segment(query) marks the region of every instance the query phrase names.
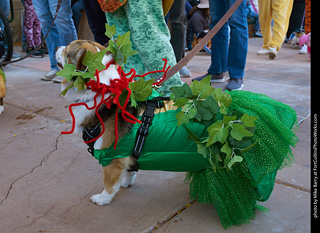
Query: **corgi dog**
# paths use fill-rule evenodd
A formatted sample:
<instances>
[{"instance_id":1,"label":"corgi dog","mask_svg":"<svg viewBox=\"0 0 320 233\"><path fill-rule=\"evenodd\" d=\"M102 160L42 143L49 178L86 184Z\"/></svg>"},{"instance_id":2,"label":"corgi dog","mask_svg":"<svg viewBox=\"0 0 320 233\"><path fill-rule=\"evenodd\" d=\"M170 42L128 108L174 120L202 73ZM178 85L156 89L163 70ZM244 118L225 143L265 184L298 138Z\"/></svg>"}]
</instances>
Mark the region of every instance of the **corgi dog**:
<instances>
[{"instance_id":1,"label":"corgi dog","mask_svg":"<svg viewBox=\"0 0 320 233\"><path fill-rule=\"evenodd\" d=\"M60 69L69 64L67 71L68 80L75 80L69 85L66 80L62 82L62 89L69 88L65 96L75 102L68 107L73 120L72 131L62 133L82 132L84 141L89 147L88 151L96 158L103 167L103 178L104 186L103 191L90 197L91 201L97 205L105 205L110 203L120 187L127 188L134 184L137 170L155 170L177 172L187 172L186 180L190 182L190 197L199 201L215 205L222 223L225 228L247 222L253 215L258 202L267 200L272 192L277 168L282 167L287 156L297 139L292 130L296 121L296 113L288 106L260 94L243 91L239 92L217 93L222 96L220 103L228 103L230 112L237 112L238 116L225 116L219 120L213 119L211 126L204 124L215 115L206 113L202 119L207 120L203 124L196 119L184 123L186 127L181 127L177 115L183 112L183 108L190 114L192 106L200 103L198 111L208 113L204 108L208 108L218 114L219 105L211 94L204 100L200 99L200 92L196 100L187 99L199 91L200 82L192 85L192 91L190 86L173 87L173 93L188 92L175 102L167 97L163 97L157 92L136 100L131 98L133 93L140 94L134 87L136 85L146 89L136 77L144 78L144 75L136 75L133 69L128 73L124 73L121 66L115 63L113 54L97 43L83 40L76 40L67 46L59 47L55 53ZM97 66L101 63L88 63L89 57L93 56L86 51L93 53L101 52L95 57L103 57L100 72L95 68L95 80L91 79L85 83L86 87L77 90L74 86L78 80L80 71L92 70L92 66ZM287 112L278 116L269 117L265 112L251 106L258 106L262 104L273 112L279 109ZM247 146L252 135L251 128L257 136L257 141ZM265 140L265 133L267 131L274 135L274 141ZM292 141L281 135L282 130L286 134L291 133ZM281 120L284 114L289 117L290 124ZM179 108L176 103L182 100L185 105ZM208 89L208 84L201 85L204 91ZM211 142L212 151L205 146ZM255 116L247 115L247 108ZM256 143L260 147L256 150L252 149ZM279 147L284 148L279 153L275 153ZM274 128L282 128L275 133ZM237 155L234 150L240 150ZM194 116L200 112L193 112ZM252 123L257 120L257 125ZM209 76L205 81L209 82ZM211 159L217 159L216 163ZM255 161L259 158L259 163Z\"/></svg>"},{"instance_id":2,"label":"corgi dog","mask_svg":"<svg viewBox=\"0 0 320 233\"><path fill-rule=\"evenodd\" d=\"M134 183L136 175L136 171L130 171L136 162L132 157L130 157L113 159L111 163L103 168L103 173L104 189L100 194L93 195L90 199L94 204L101 205L109 204L114 196L119 191L120 186L124 188L130 187ZM83 40L77 40L66 46L58 47L56 51L56 59L58 62L58 66L62 69L65 64L74 64L78 70L85 69L82 63L82 60L87 51L94 53L96 53L106 48L95 42ZM116 112L113 105L109 110L103 104L98 112L103 112L104 125L107 130L94 144L94 149L102 149L110 147L115 140L115 123L114 125ZM73 109L76 124L75 127L75 132L81 132L88 127L97 125L98 121L94 110L88 110L83 106L78 106ZM95 93L90 90L77 91L75 88L71 88L64 97L75 102L84 102L89 106L93 106ZM108 69L105 70L100 73L100 83L108 85L111 79L117 79L119 76L115 65L111 64ZM122 119L121 115L119 115L118 124L118 136L120 138L130 131L132 124ZM139 110L129 104L126 110L134 116L139 116ZM103 64L105 65L113 59L112 53L106 52L102 61ZM65 79L62 83L62 91L69 85ZM101 97L98 97L97 101L101 101Z\"/></svg>"}]
</instances>

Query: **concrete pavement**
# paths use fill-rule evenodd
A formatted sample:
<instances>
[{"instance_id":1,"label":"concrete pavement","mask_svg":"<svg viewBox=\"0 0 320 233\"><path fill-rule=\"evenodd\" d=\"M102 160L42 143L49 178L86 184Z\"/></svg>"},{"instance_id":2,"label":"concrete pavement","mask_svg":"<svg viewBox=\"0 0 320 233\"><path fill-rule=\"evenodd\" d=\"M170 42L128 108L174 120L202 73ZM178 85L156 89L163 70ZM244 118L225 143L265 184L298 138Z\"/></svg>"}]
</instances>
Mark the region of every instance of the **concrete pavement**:
<instances>
[{"instance_id":1,"label":"concrete pavement","mask_svg":"<svg viewBox=\"0 0 320 233\"><path fill-rule=\"evenodd\" d=\"M62 130L70 129L71 124L67 107L70 103L57 95L60 93L60 84L41 81L40 77L50 69L49 58L29 58L21 62L4 67L7 78L7 96L5 100L5 111L0 117L0 233L53 232L109 232L114 233L157 232L201 232L205 233L218 232L299 232L303 233L310 232L310 117L310 63L307 55L298 55L299 51L284 45L275 60L269 60L267 56L257 56L256 53L262 44L262 39L249 39L249 49L245 75L245 90L266 94L293 107L296 111L301 122L298 134L300 140L294 150L296 160L292 167L285 168L278 173L275 189L269 200L262 204L271 210L269 214L257 211L257 217L248 225L233 227L226 231L222 227L214 207L191 201L188 194L188 185L183 183L184 173L139 171L135 185L128 189L121 189L109 206L95 206L89 200L90 196L102 191L103 186L101 165L86 151L86 145L82 143L80 135L59 135ZM195 77L205 73L210 63L210 56L200 52L187 66ZM225 87L225 83L216 85L213 87ZM190 82L192 78L188 78L183 81Z\"/></svg>"}]
</instances>

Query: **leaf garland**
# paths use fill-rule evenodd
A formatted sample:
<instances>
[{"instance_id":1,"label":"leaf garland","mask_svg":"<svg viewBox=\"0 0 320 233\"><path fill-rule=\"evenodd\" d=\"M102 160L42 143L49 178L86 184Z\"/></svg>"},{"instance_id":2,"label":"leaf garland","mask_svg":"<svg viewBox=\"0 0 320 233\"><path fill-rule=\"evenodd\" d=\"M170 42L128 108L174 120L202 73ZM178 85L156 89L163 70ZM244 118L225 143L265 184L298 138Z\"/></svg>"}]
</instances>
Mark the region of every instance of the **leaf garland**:
<instances>
[{"instance_id":1,"label":"leaf garland","mask_svg":"<svg viewBox=\"0 0 320 233\"><path fill-rule=\"evenodd\" d=\"M109 51L113 53L115 62L119 65L122 66L127 63L127 58L139 52L132 50L132 44L130 40L130 31L129 31L123 35L118 35L117 39L113 39L116 34L115 24L111 26L106 23L105 25L106 29L105 35L109 38L110 38L108 48L107 46L107 51Z\"/></svg>"},{"instance_id":2,"label":"leaf garland","mask_svg":"<svg viewBox=\"0 0 320 233\"><path fill-rule=\"evenodd\" d=\"M96 53L94 53L87 51L82 61L83 65L87 67L85 70L76 70L76 66L72 64L65 64L64 68L56 74L66 78L68 82L72 81L72 83L58 95L66 95L67 91L73 87L77 88L78 92L86 89L85 83L89 82L91 78L94 79L95 72L96 68L99 71L104 70L105 66L102 62L102 60L107 51L113 52L115 63L123 67L123 65L127 63L127 58L137 53L136 51L132 50L132 44L130 40L130 31L122 35L118 35L117 38L113 38L116 34L116 29L114 25L111 26L105 23L106 30L105 35L110 38L108 47L107 48Z\"/></svg>"},{"instance_id":3,"label":"leaf garland","mask_svg":"<svg viewBox=\"0 0 320 233\"><path fill-rule=\"evenodd\" d=\"M191 85L184 84L180 87L176 87L170 88L173 94L171 97L174 101L175 106L181 107L181 111L175 115L178 121L177 126L184 125L188 133L188 139L195 142L198 148L198 153L202 154L208 161L211 167L215 171L223 168L232 169L233 164L242 162L243 158L241 155L253 147L258 142L252 143L251 140L255 127L255 121L258 117L250 116L246 113L239 117L228 112L228 108L232 101L231 96L226 92L222 92L222 90L211 87L210 82L210 76L209 76L200 81L193 81ZM195 133L188 129L187 124L191 121L196 121L208 126L207 131L207 137L202 138L198 137Z\"/></svg>"}]
</instances>

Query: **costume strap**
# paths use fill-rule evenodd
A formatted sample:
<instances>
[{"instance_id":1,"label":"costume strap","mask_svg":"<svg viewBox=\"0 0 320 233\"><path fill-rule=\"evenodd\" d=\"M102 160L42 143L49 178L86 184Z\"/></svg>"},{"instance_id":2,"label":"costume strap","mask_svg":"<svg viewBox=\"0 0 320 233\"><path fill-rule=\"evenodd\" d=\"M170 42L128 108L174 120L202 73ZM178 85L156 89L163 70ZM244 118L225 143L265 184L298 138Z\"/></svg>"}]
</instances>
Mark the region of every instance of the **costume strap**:
<instances>
[{"instance_id":1,"label":"costume strap","mask_svg":"<svg viewBox=\"0 0 320 233\"><path fill-rule=\"evenodd\" d=\"M142 120L141 126L138 128L137 133L135 145L132 153L132 157L137 161L138 160L140 155L147 136L149 132L149 128L151 125L153 120L155 108L162 108L164 105L163 100L168 100L171 98L169 97L156 97L151 100L147 101L146 102L146 109L143 114L142 117L141 122ZM137 171L139 166L135 166L135 169L131 169L130 171Z\"/></svg>"}]
</instances>

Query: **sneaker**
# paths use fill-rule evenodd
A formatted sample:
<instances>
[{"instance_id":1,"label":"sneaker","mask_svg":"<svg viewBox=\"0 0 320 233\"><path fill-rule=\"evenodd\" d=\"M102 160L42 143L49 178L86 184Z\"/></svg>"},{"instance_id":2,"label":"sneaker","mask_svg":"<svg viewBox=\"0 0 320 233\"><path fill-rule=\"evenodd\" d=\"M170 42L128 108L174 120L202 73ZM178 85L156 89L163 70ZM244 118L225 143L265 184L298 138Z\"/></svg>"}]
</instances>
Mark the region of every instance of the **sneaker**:
<instances>
[{"instance_id":1,"label":"sneaker","mask_svg":"<svg viewBox=\"0 0 320 233\"><path fill-rule=\"evenodd\" d=\"M269 58L274 59L277 55L278 53L276 47L269 47Z\"/></svg>"},{"instance_id":2,"label":"sneaker","mask_svg":"<svg viewBox=\"0 0 320 233\"><path fill-rule=\"evenodd\" d=\"M217 83L221 83L225 81L224 76L224 74L223 73L217 74L210 74L208 73L204 75L193 79L191 80L193 81L195 80L200 81L208 76L211 76L211 78L210 82L213 83L211 82Z\"/></svg>"},{"instance_id":3,"label":"sneaker","mask_svg":"<svg viewBox=\"0 0 320 233\"><path fill-rule=\"evenodd\" d=\"M179 72L181 77L191 77L191 73L187 67L185 65Z\"/></svg>"},{"instance_id":4,"label":"sneaker","mask_svg":"<svg viewBox=\"0 0 320 233\"><path fill-rule=\"evenodd\" d=\"M257 55L269 55L270 51L271 50L263 48L261 49L257 52Z\"/></svg>"},{"instance_id":5,"label":"sneaker","mask_svg":"<svg viewBox=\"0 0 320 233\"><path fill-rule=\"evenodd\" d=\"M261 30L257 31L253 34L257 37L263 37L261 33Z\"/></svg>"},{"instance_id":6,"label":"sneaker","mask_svg":"<svg viewBox=\"0 0 320 233\"><path fill-rule=\"evenodd\" d=\"M55 83L61 83L64 79L65 78L60 76L56 76L51 80Z\"/></svg>"},{"instance_id":7,"label":"sneaker","mask_svg":"<svg viewBox=\"0 0 320 233\"><path fill-rule=\"evenodd\" d=\"M31 57L36 58L43 58L44 56L44 51L42 50L37 50L33 55L32 53Z\"/></svg>"},{"instance_id":8,"label":"sneaker","mask_svg":"<svg viewBox=\"0 0 320 233\"><path fill-rule=\"evenodd\" d=\"M48 72L48 73L41 77L41 80L46 81L52 81L55 76L56 78L56 73L60 70L54 69Z\"/></svg>"},{"instance_id":9,"label":"sneaker","mask_svg":"<svg viewBox=\"0 0 320 233\"><path fill-rule=\"evenodd\" d=\"M230 91L235 90L240 90L244 87L243 83L243 79L241 78L230 78L228 81L228 83L226 87L224 88Z\"/></svg>"}]
</instances>

